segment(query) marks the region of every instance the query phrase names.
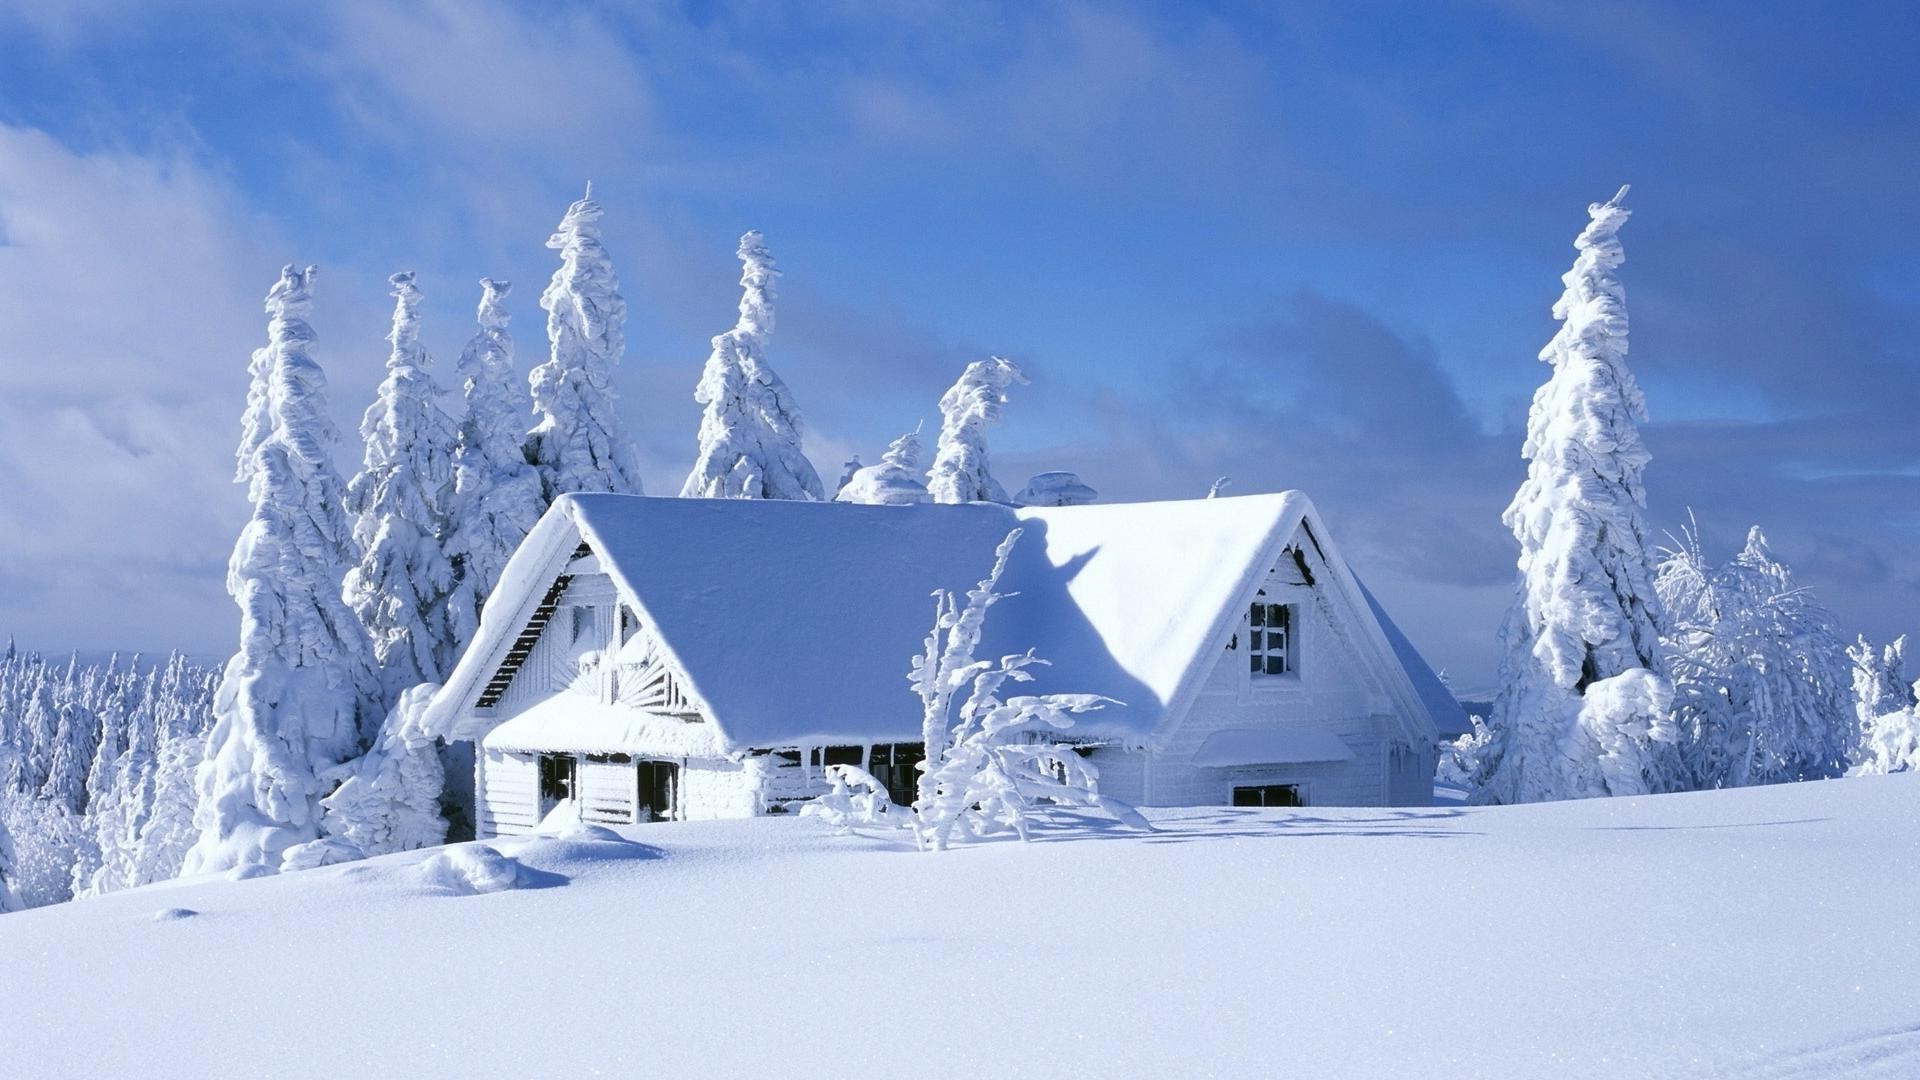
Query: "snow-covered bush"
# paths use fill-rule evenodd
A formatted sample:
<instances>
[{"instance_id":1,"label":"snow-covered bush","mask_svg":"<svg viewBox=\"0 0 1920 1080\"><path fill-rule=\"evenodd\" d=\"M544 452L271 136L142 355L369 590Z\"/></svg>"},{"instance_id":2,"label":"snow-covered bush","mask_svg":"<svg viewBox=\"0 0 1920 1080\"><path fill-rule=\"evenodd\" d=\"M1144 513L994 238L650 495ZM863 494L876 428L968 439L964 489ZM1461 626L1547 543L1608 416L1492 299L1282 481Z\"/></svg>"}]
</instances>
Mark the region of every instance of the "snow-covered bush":
<instances>
[{"instance_id":1,"label":"snow-covered bush","mask_svg":"<svg viewBox=\"0 0 1920 1080\"><path fill-rule=\"evenodd\" d=\"M779 273L759 231L749 231L741 237L737 253L743 265L737 325L712 339L712 350L694 394L703 407L697 459L683 486L682 497L820 500L826 497L815 468L801 451L801 418L791 392L766 361L766 346L774 326L775 286Z\"/></svg>"},{"instance_id":2,"label":"snow-covered bush","mask_svg":"<svg viewBox=\"0 0 1920 1080\"><path fill-rule=\"evenodd\" d=\"M1857 741L1859 724L1853 708L1853 673L1833 615L1806 590L1795 586L1789 569L1773 556L1759 527L1754 527L1741 554L1723 566L1712 567L1701 552L1696 532L1687 530L1679 547L1664 554L1656 585L1670 622L1665 638L1674 690L1675 719L1693 788L1721 788L1835 776L1844 769Z\"/></svg>"},{"instance_id":3,"label":"snow-covered bush","mask_svg":"<svg viewBox=\"0 0 1920 1080\"><path fill-rule=\"evenodd\" d=\"M1053 507L1091 504L1098 499L1098 493L1082 481L1078 475L1069 471L1048 471L1033 476L1025 487L1013 496L1013 502L1021 506Z\"/></svg>"},{"instance_id":4,"label":"snow-covered bush","mask_svg":"<svg viewBox=\"0 0 1920 1080\"><path fill-rule=\"evenodd\" d=\"M914 431L903 434L892 442L878 464L858 469L847 479L836 496L836 501L857 504L880 505L905 505L928 502L930 497L927 488L919 478L920 430L917 425Z\"/></svg>"},{"instance_id":5,"label":"snow-covered bush","mask_svg":"<svg viewBox=\"0 0 1920 1080\"><path fill-rule=\"evenodd\" d=\"M1469 714L1472 731L1441 745L1436 766L1436 784L1454 787L1469 792L1475 791L1484 784L1487 765L1486 753L1491 741L1491 733L1481 715Z\"/></svg>"},{"instance_id":6,"label":"snow-covered bush","mask_svg":"<svg viewBox=\"0 0 1920 1080\"><path fill-rule=\"evenodd\" d=\"M818 817L840 834L847 834L859 827L899 828L909 824L906 814L896 812L885 785L863 769L846 763L824 766L823 777L830 787L828 792L802 805L799 812L802 817Z\"/></svg>"},{"instance_id":7,"label":"snow-covered bush","mask_svg":"<svg viewBox=\"0 0 1920 1080\"><path fill-rule=\"evenodd\" d=\"M1851 773L1859 775L1880 774L1920 770L1920 707L1910 706L1878 716L1866 726ZM1920 695L1920 682L1911 688Z\"/></svg>"},{"instance_id":8,"label":"snow-covered bush","mask_svg":"<svg viewBox=\"0 0 1920 1080\"><path fill-rule=\"evenodd\" d=\"M958 381L941 398L942 425L927 485L932 501L940 503L962 503L980 501L1007 502L1006 492L990 473L985 433L987 424L998 419L1010 385L1028 382L1021 370L1006 358L994 357L969 364Z\"/></svg>"},{"instance_id":9,"label":"snow-covered bush","mask_svg":"<svg viewBox=\"0 0 1920 1080\"><path fill-rule=\"evenodd\" d=\"M341 599L344 571L352 561L343 485L330 456L336 434L325 403L325 375L310 354L314 336L306 317L310 309L312 272L286 267L268 296L269 332L267 431L253 441L250 463L242 467L254 508L230 561L227 587L241 610L240 650L229 661L216 696L214 727L197 777L199 838L186 858L186 874L250 867L277 868L283 849L318 836L323 772L361 752L362 715L382 692L369 664L369 646L358 620Z\"/></svg>"},{"instance_id":10,"label":"snow-covered bush","mask_svg":"<svg viewBox=\"0 0 1920 1080\"><path fill-rule=\"evenodd\" d=\"M1904 636L1878 650L1863 636L1847 652L1853 663L1855 707L1861 733L1851 773L1872 774L1920 770L1920 682L1910 683L1905 678Z\"/></svg>"},{"instance_id":11,"label":"snow-covered bush","mask_svg":"<svg viewBox=\"0 0 1920 1080\"><path fill-rule=\"evenodd\" d=\"M455 424L437 403L443 392L430 373L431 358L419 340L419 312L422 296L411 271L390 276L396 301L389 338L391 349L375 402L365 411L360 430L365 445L363 468L346 487L346 506L355 517L352 534L360 554L358 564L346 573L343 595L366 629L382 684L381 706L389 706L408 687L445 678L456 655L450 615L454 568L444 545L450 532Z\"/></svg>"},{"instance_id":12,"label":"snow-covered bush","mask_svg":"<svg viewBox=\"0 0 1920 1080\"><path fill-rule=\"evenodd\" d=\"M525 385L514 372L512 344L504 302L511 284L483 277L477 332L466 345L458 363L467 410L458 430L453 459L454 491L450 513L452 528L446 547L456 577L448 603L456 656L475 635L484 604L499 581L501 570L545 509L540 475L526 459L525 441L532 408Z\"/></svg>"},{"instance_id":13,"label":"snow-covered bush","mask_svg":"<svg viewBox=\"0 0 1920 1080\"><path fill-rule=\"evenodd\" d=\"M590 185L586 196L572 204L546 246L560 252L562 263L539 300L547 315L550 358L530 372L530 386L537 422L530 435L529 453L542 478L546 503L561 493L584 492L642 493L637 455L616 410L612 373L623 356L626 308L612 263L599 237L603 208L591 198Z\"/></svg>"},{"instance_id":14,"label":"snow-covered bush","mask_svg":"<svg viewBox=\"0 0 1920 1080\"><path fill-rule=\"evenodd\" d=\"M1523 454L1530 462L1528 476L1502 517L1521 545L1516 596L1501 630L1500 688L1492 709L1488 774L1475 800L1498 803L1641 793L1685 786L1684 770L1661 719L1642 713L1662 696L1641 678L1607 687L1606 700L1587 710L1582 699L1598 684L1638 670L1664 679L1659 607L1644 515L1643 474L1649 458L1635 424L1645 417L1644 398L1626 362L1628 325L1624 290L1614 272L1625 259L1617 233L1627 219L1623 188L1611 201L1589 206L1590 222L1574 243L1579 253L1552 313L1563 325L1539 356L1553 371L1533 399Z\"/></svg>"},{"instance_id":15,"label":"snow-covered bush","mask_svg":"<svg viewBox=\"0 0 1920 1080\"><path fill-rule=\"evenodd\" d=\"M1097 769L1055 738L1073 726L1073 716L1103 707L1112 700L1092 693L999 697L1005 683L1032 681L1027 668L1046 663L1030 651L989 660L975 659L988 609L1006 596L996 589L1022 531L1014 528L998 546L992 571L967 593L964 605L943 589L936 593L935 622L908 676L921 700L926 755L913 809L916 840L924 850L942 850L956 834L970 839L1009 829L1026 840L1031 815L1049 805L1092 807L1140 827L1146 824L1129 806L1098 794ZM963 687L968 691L955 716L951 701Z\"/></svg>"}]
</instances>

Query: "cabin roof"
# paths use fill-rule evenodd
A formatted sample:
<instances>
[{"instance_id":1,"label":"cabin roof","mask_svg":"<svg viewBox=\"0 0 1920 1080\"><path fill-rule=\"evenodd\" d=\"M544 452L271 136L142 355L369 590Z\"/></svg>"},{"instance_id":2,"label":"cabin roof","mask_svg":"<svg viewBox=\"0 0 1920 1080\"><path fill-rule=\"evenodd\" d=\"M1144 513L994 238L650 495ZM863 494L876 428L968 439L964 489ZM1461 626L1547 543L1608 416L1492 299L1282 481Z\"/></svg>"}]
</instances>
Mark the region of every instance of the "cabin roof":
<instances>
[{"instance_id":1,"label":"cabin roof","mask_svg":"<svg viewBox=\"0 0 1920 1080\"><path fill-rule=\"evenodd\" d=\"M990 570L996 546L1013 527L1024 530L999 589L1008 595L989 614L980 657L1033 650L1048 662L1020 692L1094 692L1121 702L1078 719L1075 734L1142 745L1190 703L1244 605L1290 541L1306 530L1336 572L1332 590L1355 611L1392 695L1431 738L1427 710L1368 604L1301 492L1189 501L1029 508L993 504L880 506L758 500L706 500L591 494L561 496L511 561L474 641L451 677L440 704L469 709L520 626L514 622L583 542L656 637L731 749L823 742L893 741L918 738L921 708L906 675L932 623L936 588L962 593Z\"/></svg>"}]
</instances>

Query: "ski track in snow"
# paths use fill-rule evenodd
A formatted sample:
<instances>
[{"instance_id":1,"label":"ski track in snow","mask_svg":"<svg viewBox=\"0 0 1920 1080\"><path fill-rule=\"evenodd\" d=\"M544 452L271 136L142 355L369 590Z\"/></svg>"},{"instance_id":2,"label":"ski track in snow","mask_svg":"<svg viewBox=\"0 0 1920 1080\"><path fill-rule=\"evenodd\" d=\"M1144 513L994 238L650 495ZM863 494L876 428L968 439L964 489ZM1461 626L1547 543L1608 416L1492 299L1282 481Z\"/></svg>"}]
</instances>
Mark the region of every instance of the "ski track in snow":
<instances>
[{"instance_id":1,"label":"ski track in snow","mask_svg":"<svg viewBox=\"0 0 1920 1080\"><path fill-rule=\"evenodd\" d=\"M1846 1078L1850 1080L1909 1080L1920 1075L1920 1023L1914 1023L1855 1037L1817 1044L1801 1050L1769 1055L1764 1062L1723 1068L1706 1075L1727 1080L1799 1080L1803 1078Z\"/></svg>"}]
</instances>

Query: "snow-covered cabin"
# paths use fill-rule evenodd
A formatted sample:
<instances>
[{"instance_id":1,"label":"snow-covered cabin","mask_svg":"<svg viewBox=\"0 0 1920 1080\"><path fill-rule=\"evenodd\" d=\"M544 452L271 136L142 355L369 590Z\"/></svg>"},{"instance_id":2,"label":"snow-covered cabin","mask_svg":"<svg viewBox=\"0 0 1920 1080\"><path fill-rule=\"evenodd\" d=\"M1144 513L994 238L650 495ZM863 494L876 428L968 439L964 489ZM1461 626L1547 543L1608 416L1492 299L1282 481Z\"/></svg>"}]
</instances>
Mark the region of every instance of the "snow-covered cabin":
<instances>
[{"instance_id":1,"label":"snow-covered cabin","mask_svg":"<svg viewBox=\"0 0 1920 1080\"><path fill-rule=\"evenodd\" d=\"M821 790L821 765L858 762L909 802L921 753L919 704L906 675L933 621L935 588L964 592L991 568L995 547L1013 527L1024 530L1000 587L1014 594L991 609L980 656L1034 649L1047 660L1031 690L1102 693L1120 703L1083 716L1067 734L1100 770L1102 792L1139 805L1423 805L1430 801L1439 713L1459 708L1349 570L1305 495L1290 493L1193 501L1030 508L993 504L884 506L582 494L558 499L508 564L475 638L433 706L434 723L453 740L476 743L476 821L481 836L527 831L559 800L573 798L588 821L714 818L776 813Z\"/></svg>"}]
</instances>

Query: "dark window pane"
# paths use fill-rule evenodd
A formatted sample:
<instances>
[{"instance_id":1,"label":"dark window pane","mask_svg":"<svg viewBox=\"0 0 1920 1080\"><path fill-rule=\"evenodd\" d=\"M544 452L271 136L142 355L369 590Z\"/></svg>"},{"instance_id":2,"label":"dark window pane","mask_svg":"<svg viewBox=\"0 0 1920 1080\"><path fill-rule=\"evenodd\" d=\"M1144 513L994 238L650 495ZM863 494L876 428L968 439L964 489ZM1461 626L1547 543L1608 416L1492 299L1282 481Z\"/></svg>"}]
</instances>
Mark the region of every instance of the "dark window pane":
<instances>
[{"instance_id":1,"label":"dark window pane","mask_svg":"<svg viewBox=\"0 0 1920 1080\"><path fill-rule=\"evenodd\" d=\"M1264 648L1264 644L1265 636L1263 631L1256 630L1250 632L1250 649L1258 651Z\"/></svg>"},{"instance_id":2,"label":"dark window pane","mask_svg":"<svg viewBox=\"0 0 1920 1080\"><path fill-rule=\"evenodd\" d=\"M1261 806L1261 789L1256 787L1235 787L1232 792L1232 806Z\"/></svg>"},{"instance_id":3,"label":"dark window pane","mask_svg":"<svg viewBox=\"0 0 1920 1080\"><path fill-rule=\"evenodd\" d=\"M1265 657L1265 674L1270 675L1284 674L1286 670L1285 657L1277 654L1270 654Z\"/></svg>"},{"instance_id":4,"label":"dark window pane","mask_svg":"<svg viewBox=\"0 0 1920 1080\"><path fill-rule=\"evenodd\" d=\"M1276 627L1285 627L1288 622L1288 611L1286 605L1270 604L1267 608L1267 619L1268 625Z\"/></svg>"},{"instance_id":5,"label":"dark window pane","mask_svg":"<svg viewBox=\"0 0 1920 1080\"><path fill-rule=\"evenodd\" d=\"M1261 655L1253 652L1250 656L1250 667L1253 674L1260 674L1263 670L1263 660Z\"/></svg>"},{"instance_id":6,"label":"dark window pane","mask_svg":"<svg viewBox=\"0 0 1920 1080\"><path fill-rule=\"evenodd\" d=\"M1265 625L1265 617L1266 605L1254 604L1251 609L1250 617L1252 626L1260 627Z\"/></svg>"},{"instance_id":7,"label":"dark window pane","mask_svg":"<svg viewBox=\"0 0 1920 1080\"><path fill-rule=\"evenodd\" d=\"M825 765L852 765L857 766L861 764L863 748L857 745L847 746L828 746L825 751Z\"/></svg>"}]
</instances>

